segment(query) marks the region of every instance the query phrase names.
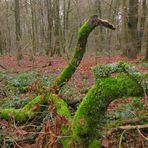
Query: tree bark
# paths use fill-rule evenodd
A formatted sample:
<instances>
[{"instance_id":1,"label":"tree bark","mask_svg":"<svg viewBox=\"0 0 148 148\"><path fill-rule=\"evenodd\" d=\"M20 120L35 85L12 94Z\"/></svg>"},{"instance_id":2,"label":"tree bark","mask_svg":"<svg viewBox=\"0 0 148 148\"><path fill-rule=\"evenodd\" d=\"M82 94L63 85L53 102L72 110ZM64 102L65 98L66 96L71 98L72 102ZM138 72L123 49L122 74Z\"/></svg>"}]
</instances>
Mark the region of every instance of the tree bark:
<instances>
[{"instance_id":1,"label":"tree bark","mask_svg":"<svg viewBox=\"0 0 148 148\"><path fill-rule=\"evenodd\" d=\"M6 53L9 53L10 55L11 41L11 31L9 21L9 2L6 0L5 0L6 6L6 12L7 10L6 15L6 21L7 25L6 23L8 34L8 38L7 36L8 40L7 38L8 41L7 42L8 46L7 44L7 49Z\"/></svg>"},{"instance_id":2,"label":"tree bark","mask_svg":"<svg viewBox=\"0 0 148 148\"><path fill-rule=\"evenodd\" d=\"M141 12L142 10L141 16L141 20L139 32L138 37L138 52L139 54L142 49L142 41L144 33L144 29L146 17L147 9L146 0L143 0L142 3L142 8Z\"/></svg>"},{"instance_id":3,"label":"tree bark","mask_svg":"<svg viewBox=\"0 0 148 148\"><path fill-rule=\"evenodd\" d=\"M148 60L148 31L147 33L147 37L146 41L147 39L146 48L145 59Z\"/></svg>"},{"instance_id":4,"label":"tree bark","mask_svg":"<svg viewBox=\"0 0 148 148\"><path fill-rule=\"evenodd\" d=\"M121 8L122 12L122 16L120 17L122 17L121 28L121 42L122 54L125 56L127 56L128 52L127 54L127 50L128 46L126 45L128 40L127 39L127 21L126 23L127 19L126 20L127 16L127 13L126 2L127 1L123 0L121 5L122 9Z\"/></svg>"},{"instance_id":5,"label":"tree bark","mask_svg":"<svg viewBox=\"0 0 148 148\"><path fill-rule=\"evenodd\" d=\"M60 42L61 44L60 36L61 30L60 19L59 15L60 11L60 7L59 0L55 0L53 3L54 7L54 17L53 15L54 19L54 41L55 39L54 47L51 53L51 56L56 55L61 56L61 47Z\"/></svg>"},{"instance_id":6,"label":"tree bark","mask_svg":"<svg viewBox=\"0 0 148 148\"><path fill-rule=\"evenodd\" d=\"M129 32L130 46L128 50L128 58L132 59L136 59L137 58L138 44L138 32L137 28L138 20L138 2L139 4L138 0L129 0L129 20L128 24Z\"/></svg>"},{"instance_id":7,"label":"tree bark","mask_svg":"<svg viewBox=\"0 0 148 148\"><path fill-rule=\"evenodd\" d=\"M20 62L19 64L20 61L23 57L21 49L21 35L20 20L20 11L19 0L15 0L15 21L16 35L16 41L17 55L17 61L19 66Z\"/></svg>"},{"instance_id":8,"label":"tree bark","mask_svg":"<svg viewBox=\"0 0 148 148\"><path fill-rule=\"evenodd\" d=\"M2 42L2 34L0 29L0 54L3 55L3 51Z\"/></svg>"},{"instance_id":9,"label":"tree bark","mask_svg":"<svg viewBox=\"0 0 148 148\"><path fill-rule=\"evenodd\" d=\"M51 47L52 41L52 26L53 28L52 21L53 23L52 16L52 8L51 3L52 5L51 0L46 0L47 8L47 19L48 23L47 30L47 44L46 55L49 55L50 52L52 52L52 45Z\"/></svg>"}]
</instances>

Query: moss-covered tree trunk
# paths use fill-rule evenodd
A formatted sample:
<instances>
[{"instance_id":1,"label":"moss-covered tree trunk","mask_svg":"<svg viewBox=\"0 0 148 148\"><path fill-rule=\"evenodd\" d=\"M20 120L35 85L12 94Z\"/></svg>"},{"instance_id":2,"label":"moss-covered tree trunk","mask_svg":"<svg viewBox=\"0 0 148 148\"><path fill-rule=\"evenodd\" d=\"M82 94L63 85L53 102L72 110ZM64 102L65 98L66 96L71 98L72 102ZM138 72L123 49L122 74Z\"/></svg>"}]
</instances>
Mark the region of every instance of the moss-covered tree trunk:
<instances>
[{"instance_id":1,"label":"moss-covered tree trunk","mask_svg":"<svg viewBox=\"0 0 148 148\"><path fill-rule=\"evenodd\" d=\"M96 128L97 129L101 129L102 125L102 122L105 116L105 114L107 110L108 105L114 100L119 98L131 96L144 96L148 91L148 85L146 80L147 80L141 73L131 67L130 65L123 62L107 65L99 65L94 68L94 73L96 80L96 84L90 89L88 93L84 98L82 102L79 106L76 112L73 120L72 129L74 141L77 141L75 142L83 145L81 146L88 147L89 145L93 145L94 140L97 145L96 139L98 136L99 130L96 133ZM129 74L127 75L120 75L114 77L110 75L113 73L118 73L116 72L120 73L123 72Z\"/></svg>"},{"instance_id":2,"label":"moss-covered tree trunk","mask_svg":"<svg viewBox=\"0 0 148 148\"><path fill-rule=\"evenodd\" d=\"M72 129L74 137L74 139L87 146L96 138L99 131L96 132L97 127L101 129L101 124L105 116L105 113L109 104L114 100L124 96L141 96L143 93L142 88L133 80L129 77L124 75L122 75L115 78L114 77L110 77L103 80L98 81L90 90L83 100L75 114L73 121L73 125Z\"/></svg>"},{"instance_id":3,"label":"moss-covered tree trunk","mask_svg":"<svg viewBox=\"0 0 148 148\"><path fill-rule=\"evenodd\" d=\"M70 61L68 65L57 78L55 82L53 84L54 87L57 88L62 87L71 77L79 65L82 59L85 52L86 45L87 41L87 39L89 35L94 28L98 26L103 26L111 29L115 29L114 26L107 21L105 20L99 19L98 16L95 15L93 16L83 24L78 33L77 38L77 44L74 50L74 53L71 60Z\"/></svg>"}]
</instances>

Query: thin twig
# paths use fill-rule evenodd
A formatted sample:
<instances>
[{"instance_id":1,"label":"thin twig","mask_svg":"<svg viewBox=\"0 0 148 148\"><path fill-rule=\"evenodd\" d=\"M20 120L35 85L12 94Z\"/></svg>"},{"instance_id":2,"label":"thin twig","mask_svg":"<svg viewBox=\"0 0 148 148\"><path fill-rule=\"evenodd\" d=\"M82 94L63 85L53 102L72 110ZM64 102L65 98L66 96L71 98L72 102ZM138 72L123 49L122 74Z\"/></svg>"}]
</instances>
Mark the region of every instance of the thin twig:
<instances>
[{"instance_id":1,"label":"thin twig","mask_svg":"<svg viewBox=\"0 0 148 148\"><path fill-rule=\"evenodd\" d=\"M121 135L120 137L119 146L118 148L122 148L121 143L122 145L122 140L123 136L126 131L127 130L124 130Z\"/></svg>"},{"instance_id":2,"label":"thin twig","mask_svg":"<svg viewBox=\"0 0 148 148\"><path fill-rule=\"evenodd\" d=\"M139 128L137 129L143 129L148 128L148 124L144 124L146 125L142 125L130 126L132 125L124 126L120 126L116 128L111 129L108 133L109 133L108 136L112 133L117 131L124 130L131 130Z\"/></svg>"},{"instance_id":3,"label":"thin twig","mask_svg":"<svg viewBox=\"0 0 148 148\"><path fill-rule=\"evenodd\" d=\"M138 132L141 136L142 137L147 141L148 141L148 138L143 135L139 129L138 127L137 130Z\"/></svg>"}]
</instances>

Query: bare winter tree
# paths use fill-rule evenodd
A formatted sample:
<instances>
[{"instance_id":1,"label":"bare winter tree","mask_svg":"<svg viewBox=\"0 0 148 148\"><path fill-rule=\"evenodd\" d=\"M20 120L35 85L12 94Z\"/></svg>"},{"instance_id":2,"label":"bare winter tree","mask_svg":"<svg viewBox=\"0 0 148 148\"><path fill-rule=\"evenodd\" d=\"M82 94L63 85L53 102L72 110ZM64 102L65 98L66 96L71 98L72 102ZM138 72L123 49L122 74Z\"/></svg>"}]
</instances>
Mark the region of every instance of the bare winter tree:
<instances>
[{"instance_id":1,"label":"bare winter tree","mask_svg":"<svg viewBox=\"0 0 148 148\"><path fill-rule=\"evenodd\" d=\"M129 0L129 20L128 25L129 31L128 29L129 33L130 45L128 51L128 57L131 58L137 58L138 44L138 32L137 28L138 22L138 5L139 1L137 0Z\"/></svg>"},{"instance_id":2,"label":"bare winter tree","mask_svg":"<svg viewBox=\"0 0 148 148\"><path fill-rule=\"evenodd\" d=\"M20 20L20 11L19 0L15 0L15 21L16 35L16 42L17 54L17 58L18 66L20 63L19 62L23 57L21 50L21 35Z\"/></svg>"}]
</instances>

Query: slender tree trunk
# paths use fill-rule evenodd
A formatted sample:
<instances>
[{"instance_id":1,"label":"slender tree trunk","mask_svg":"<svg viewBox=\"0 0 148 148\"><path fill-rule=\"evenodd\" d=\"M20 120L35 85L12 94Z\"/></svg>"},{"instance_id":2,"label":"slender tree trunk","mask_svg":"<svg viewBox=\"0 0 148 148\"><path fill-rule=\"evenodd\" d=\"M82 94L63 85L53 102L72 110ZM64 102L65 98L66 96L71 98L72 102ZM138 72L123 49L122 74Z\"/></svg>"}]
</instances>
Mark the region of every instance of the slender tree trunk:
<instances>
[{"instance_id":1,"label":"slender tree trunk","mask_svg":"<svg viewBox=\"0 0 148 148\"><path fill-rule=\"evenodd\" d=\"M8 37L7 45L8 43L7 48L8 48L6 52L8 52L10 55L11 41L11 33L9 21L9 4L7 0L5 0L6 6L6 21L7 25L6 23L8 34L8 35L7 39Z\"/></svg>"},{"instance_id":2,"label":"slender tree trunk","mask_svg":"<svg viewBox=\"0 0 148 148\"><path fill-rule=\"evenodd\" d=\"M3 55L3 51L2 42L2 34L0 29L0 54Z\"/></svg>"},{"instance_id":3,"label":"slender tree trunk","mask_svg":"<svg viewBox=\"0 0 148 148\"><path fill-rule=\"evenodd\" d=\"M38 52L39 44L39 31L38 18L38 4L37 6L38 2L37 0L33 0L34 2L33 1L34 7L34 23L35 31L36 45L36 52Z\"/></svg>"},{"instance_id":4,"label":"slender tree trunk","mask_svg":"<svg viewBox=\"0 0 148 148\"><path fill-rule=\"evenodd\" d=\"M65 24L66 28L66 32L68 32L69 26L69 15L71 3L71 1L69 0L68 3L67 9L66 12L66 16L65 20L66 18Z\"/></svg>"},{"instance_id":5,"label":"slender tree trunk","mask_svg":"<svg viewBox=\"0 0 148 148\"><path fill-rule=\"evenodd\" d=\"M36 14L35 9L35 5L36 1L34 0L30 0L31 14L31 34L32 48L30 51L31 56L30 57L31 62L32 60L32 65L34 68L35 53L36 55L37 47L37 41L36 36L37 38L36 33L36 26L35 25L36 21L35 12Z\"/></svg>"},{"instance_id":6,"label":"slender tree trunk","mask_svg":"<svg viewBox=\"0 0 148 148\"><path fill-rule=\"evenodd\" d=\"M122 22L121 27L121 42L122 54L125 56L127 56L127 19L126 21L127 15L126 0L123 0L121 4L121 12L122 16L122 20L121 24Z\"/></svg>"},{"instance_id":7,"label":"slender tree trunk","mask_svg":"<svg viewBox=\"0 0 148 148\"><path fill-rule=\"evenodd\" d=\"M148 31L146 33L146 48L145 59L148 60ZM148 22L147 22L145 26L146 26L146 30L148 30Z\"/></svg>"},{"instance_id":8,"label":"slender tree trunk","mask_svg":"<svg viewBox=\"0 0 148 148\"><path fill-rule=\"evenodd\" d=\"M35 24L34 26L35 22L35 11L34 4L34 0L30 0L31 10L31 16L32 22L31 20L32 30L32 49L34 56L36 52L36 42L35 29Z\"/></svg>"},{"instance_id":9,"label":"slender tree trunk","mask_svg":"<svg viewBox=\"0 0 148 148\"><path fill-rule=\"evenodd\" d=\"M16 34L16 41L17 55L17 61L19 66L20 62L19 64L20 61L23 57L21 49L21 36L20 21L20 13L19 0L15 0L15 20Z\"/></svg>"},{"instance_id":10,"label":"slender tree trunk","mask_svg":"<svg viewBox=\"0 0 148 148\"><path fill-rule=\"evenodd\" d=\"M64 0L63 5L63 32L62 39L63 43L62 44L63 52L66 53L66 49L68 48L68 43L69 39L68 28L69 19L70 5L71 5L70 0L67 1L67 8L66 5L66 0Z\"/></svg>"},{"instance_id":11,"label":"slender tree trunk","mask_svg":"<svg viewBox=\"0 0 148 148\"><path fill-rule=\"evenodd\" d=\"M55 0L54 3L54 15L55 13L54 19L55 17L54 24L55 22L54 27L54 37L55 41L54 48L51 54L51 56L55 55L55 54L59 56L61 56L60 45L60 24L59 9L60 6L59 5L59 0Z\"/></svg>"},{"instance_id":12,"label":"slender tree trunk","mask_svg":"<svg viewBox=\"0 0 148 148\"><path fill-rule=\"evenodd\" d=\"M146 0L143 0L142 3L142 9L141 18L141 22L138 36L138 54L142 49L142 41L144 33L144 29L146 17L147 9Z\"/></svg>"},{"instance_id":13,"label":"slender tree trunk","mask_svg":"<svg viewBox=\"0 0 148 148\"><path fill-rule=\"evenodd\" d=\"M147 42L146 54L145 55L145 59L148 60L148 44Z\"/></svg>"},{"instance_id":14,"label":"slender tree trunk","mask_svg":"<svg viewBox=\"0 0 148 148\"><path fill-rule=\"evenodd\" d=\"M40 47L39 45L40 51L41 53L42 51L42 49L46 47L44 46L45 40L45 31L44 27L45 29L44 15L44 1L39 0L39 2L38 2L40 6L39 9L39 23L40 21L39 26L40 30L39 35L39 39Z\"/></svg>"},{"instance_id":15,"label":"slender tree trunk","mask_svg":"<svg viewBox=\"0 0 148 148\"><path fill-rule=\"evenodd\" d=\"M138 32L137 28L138 20L138 0L129 0L129 20L128 25L129 31L128 29L130 41L129 45L130 43L130 46L128 50L128 58L134 59L137 58L138 44Z\"/></svg>"},{"instance_id":16,"label":"slender tree trunk","mask_svg":"<svg viewBox=\"0 0 148 148\"><path fill-rule=\"evenodd\" d=\"M47 44L46 55L49 55L50 51L52 52L52 45L51 47L52 39L52 25L53 27L52 22L53 22L52 17L52 5L51 0L46 0L47 8L47 23L48 21L47 28Z\"/></svg>"},{"instance_id":17,"label":"slender tree trunk","mask_svg":"<svg viewBox=\"0 0 148 148\"><path fill-rule=\"evenodd\" d=\"M65 46L66 40L66 1L64 0L63 3L63 25L62 29L63 27L62 34L62 43L63 53L65 53L65 48L66 44Z\"/></svg>"},{"instance_id":18,"label":"slender tree trunk","mask_svg":"<svg viewBox=\"0 0 148 148\"><path fill-rule=\"evenodd\" d=\"M108 44L107 48L109 55L110 58L111 48L111 31L109 30L107 30L107 34L108 42L107 46ZM111 21L113 17L114 17L111 12L113 5L113 0L111 0L109 12L110 12L108 17Z\"/></svg>"},{"instance_id":19,"label":"slender tree trunk","mask_svg":"<svg viewBox=\"0 0 148 148\"><path fill-rule=\"evenodd\" d=\"M99 30L98 34L99 32L99 47L100 49L98 50L102 51L103 49L103 44L104 38L103 34L103 30L100 26ZM96 8L96 12L100 18L102 18L102 14L101 5L101 1L100 0L96 0L95 4Z\"/></svg>"},{"instance_id":20,"label":"slender tree trunk","mask_svg":"<svg viewBox=\"0 0 148 148\"><path fill-rule=\"evenodd\" d=\"M65 42L64 43L65 51L67 54L68 57L68 52L71 46L72 41L73 37L73 33L72 32L72 36L68 33L70 33L69 30L69 11L70 13L71 0L68 0L67 4L68 2L67 8L65 5Z\"/></svg>"}]
</instances>

